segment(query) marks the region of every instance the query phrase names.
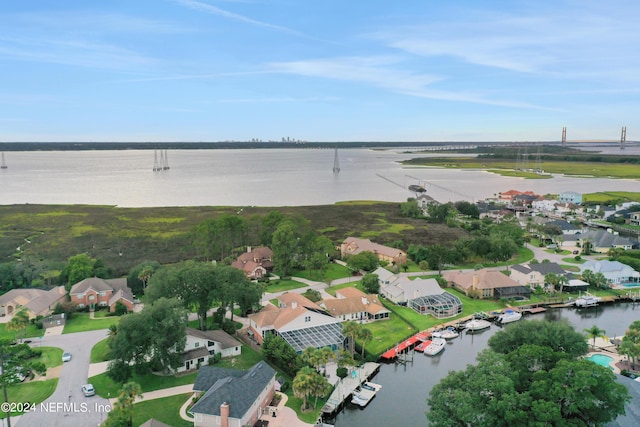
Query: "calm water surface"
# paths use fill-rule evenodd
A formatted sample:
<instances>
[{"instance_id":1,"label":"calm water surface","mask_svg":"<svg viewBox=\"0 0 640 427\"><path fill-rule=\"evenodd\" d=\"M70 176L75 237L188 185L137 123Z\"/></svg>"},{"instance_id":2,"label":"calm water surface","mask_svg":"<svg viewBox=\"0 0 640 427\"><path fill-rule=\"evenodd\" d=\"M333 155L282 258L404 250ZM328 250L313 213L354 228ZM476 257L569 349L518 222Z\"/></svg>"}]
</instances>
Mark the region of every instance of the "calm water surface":
<instances>
[{"instance_id":1,"label":"calm water surface","mask_svg":"<svg viewBox=\"0 0 640 427\"><path fill-rule=\"evenodd\" d=\"M398 162L416 155L394 150L351 149L339 150L340 174L333 174L334 150L310 149L240 149L236 150L168 150L170 170L153 173L154 152L150 150L5 152L8 169L0 170L0 204L85 204L116 205L125 207L230 205L235 206L274 206L319 205L351 200L403 201L414 194L405 189L411 184L423 184L431 196L442 202L487 198L509 189L530 190L542 194L566 191L588 192L612 190L640 191L640 181L626 180L571 178L560 175L548 180L528 180L501 176L481 171L412 167L404 167ZM639 147L631 147L625 151L630 154Z\"/></svg>"},{"instance_id":2,"label":"calm water surface","mask_svg":"<svg viewBox=\"0 0 640 427\"><path fill-rule=\"evenodd\" d=\"M432 358L416 352L413 362L406 365L383 364L379 372L372 381L380 384L384 387L364 410L348 405L336 416L335 423L336 427L366 426L370 427L389 426L429 425L425 414L428 410L426 402L431 388L435 385L452 370L460 370L473 363L478 352L486 348L488 340L493 334L501 329L494 325L489 330L473 335L464 334L449 343L444 351L438 356ZM605 330L608 336L622 335L632 322L640 319L640 304L618 304L611 306L585 310L565 309L550 310L542 314L527 316L526 319L544 319L555 320L566 318L581 332L585 329L595 325Z\"/></svg>"}]
</instances>

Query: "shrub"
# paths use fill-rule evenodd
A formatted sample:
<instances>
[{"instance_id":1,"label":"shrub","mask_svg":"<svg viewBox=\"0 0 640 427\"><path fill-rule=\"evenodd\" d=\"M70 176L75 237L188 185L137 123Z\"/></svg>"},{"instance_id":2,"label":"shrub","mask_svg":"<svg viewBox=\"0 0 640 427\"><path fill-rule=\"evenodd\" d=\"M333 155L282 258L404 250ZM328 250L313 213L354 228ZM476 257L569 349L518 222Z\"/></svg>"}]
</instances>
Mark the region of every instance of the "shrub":
<instances>
[{"instance_id":1,"label":"shrub","mask_svg":"<svg viewBox=\"0 0 640 427\"><path fill-rule=\"evenodd\" d=\"M347 377L348 373L348 369L345 367L340 367L336 369L336 374L339 378L343 378Z\"/></svg>"}]
</instances>

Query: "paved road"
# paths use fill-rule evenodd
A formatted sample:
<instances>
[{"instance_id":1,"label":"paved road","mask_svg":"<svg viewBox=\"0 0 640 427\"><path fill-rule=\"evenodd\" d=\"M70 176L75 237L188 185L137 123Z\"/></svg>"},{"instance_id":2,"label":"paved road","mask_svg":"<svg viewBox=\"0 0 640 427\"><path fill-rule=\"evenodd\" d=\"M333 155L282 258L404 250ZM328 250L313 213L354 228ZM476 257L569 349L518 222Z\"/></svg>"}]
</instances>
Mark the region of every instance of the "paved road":
<instances>
[{"instance_id":1,"label":"paved road","mask_svg":"<svg viewBox=\"0 0 640 427\"><path fill-rule=\"evenodd\" d=\"M41 339L36 338L33 344L36 348L38 345L58 347L72 353L72 360L63 364L57 387L53 394L34 410L12 420L12 426L23 427L43 426L52 427L94 427L100 425L106 418L110 408L109 401L96 395L91 397L85 397L81 390L82 385L86 383L89 369L90 353L92 347L107 336L107 330L100 330L61 335L53 335L45 336Z\"/></svg>"}]
</instances>

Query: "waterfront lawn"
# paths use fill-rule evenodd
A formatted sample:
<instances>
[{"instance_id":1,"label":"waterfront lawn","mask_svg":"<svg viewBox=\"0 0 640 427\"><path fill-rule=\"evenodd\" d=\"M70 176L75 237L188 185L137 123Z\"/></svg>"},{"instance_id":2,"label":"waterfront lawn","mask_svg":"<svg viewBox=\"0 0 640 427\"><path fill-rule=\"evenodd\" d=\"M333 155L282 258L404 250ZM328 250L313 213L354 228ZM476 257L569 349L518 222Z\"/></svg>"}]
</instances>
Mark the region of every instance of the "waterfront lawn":
<instances>
[{"instance_id":1,"label":"waterfront lawn","mask_svg":"<svg viewBox=\"0 0 640 427\"><path fill-rule=\"evenodd\" d=\"M134 372L130 381L134 381L140 385L142 393L157 390L194 383L198 372L191 372L186 374L163 376L147 373L149 374L139 375ZM113 381L105 372L89 378L88 382L94 385L97 394L104 398L116 397L123 384Z\"/></svg>"},{"instance_id":2,"label":"waterfront lawn","mask_svg":"<svg viewBox=\"0 0 640 427\"><path fill-rule=\"evenodd\" d=\"M24 403L28 402L34 404L39 404L53 394L57 386L58 378L54 378L47 380L29 381L7 387L8 399L9 402L20 403ZM6 418L6 414L4 411L0 411L0 419ZM11 412L12 417L21 413L15 412L17 413Z\"/></svg>"},{"instance_id":3,"label":"waterfront lawn","mask_svg":"<svg viewBox=\"0 0 640 427\"><path fill-rule=\"evenodd\" d=\"M90 359L90 363L98 363L108 361L110 360L109 355L108 338L105 338L94 345L91 351Z\"/></svg>"},{"instance_id":4,"label":"waterfront lawn","mask_svg":"<svg viewBox=\"0 0 640 427\"><path fill-rule=\"evenodd\" d=\"M186 393L163 398L144 401L135 404L133 408L133 426L139 426L152 418L174 427L192 427L194 423L181 419L179 412L181 407L193 395L190 393Z\"/></svg>"},{"instance_id":5,"label":"waterfront lawn","mask_svg":"<svg viewBox=\"0 0 640 427\"><path fill-rule=\"evenodd\" d=\"M294 289L302 288L307 286L306 284L296 281L288 279L278 279L276 280L270 281L266 288L265 292L269 293L273 293L286 291Z\"/></svg>"},{"instance_id":6,"label":"waterfront lawn","mask_svg":"<svg viewBox=\"0 0 640 427\"><path fill-rule=\"evenodd\" d=\"M370 354L378 356L398 343L409 337L418 331L403 319L394 311L389 320L382 320L365 324L363 326L372 332L373 339L365 344L365 350ZM361 341L356 338L356 345L361 348Z\"/></svg>"},{"instance_id":7,"label":"waterfront lawn","mask_svg":"<svg viewBox=\"0 0 640 427\"><path fill-rule=\"evenodd\" d=\"M108 329L112 324L116 324L120 321L118 316L103 317L92 319L90 317L90 313L80 312L74 314L66 323L63 330L63 334L104 329Z\"/></svg>"}]
</instances>

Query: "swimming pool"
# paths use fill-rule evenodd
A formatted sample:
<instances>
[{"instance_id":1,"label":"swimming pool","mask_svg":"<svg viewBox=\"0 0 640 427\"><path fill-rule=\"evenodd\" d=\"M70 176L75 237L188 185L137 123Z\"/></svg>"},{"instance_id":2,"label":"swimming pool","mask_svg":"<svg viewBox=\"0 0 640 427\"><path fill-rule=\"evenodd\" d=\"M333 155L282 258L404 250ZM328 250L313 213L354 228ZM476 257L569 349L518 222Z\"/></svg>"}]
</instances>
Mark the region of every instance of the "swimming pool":
<instances>
[{"instance_id":1,"label":"swimming pool","mask_svg":"<svg viewBox=\"0 0 640 427\"><path fill-rule=\"evenodd\" d=\"M631 282L627 283L622 283L619 285L625 288L635 288L640 287L640 283L636 282Z\"/></svg>"},{"instance_id":2,"label":"swimming pool","mask_svg":"<svg viewBox=\"0 0 640 427\"><path fill-rule=\"evenodd\" d=\"M610 365L613 360L613 358L609 356L601 354L592 354L592 355L586 358L586 359L591 361L601 366L606 367L613 370L614 369Z\"/></svg>"}]
</instances>

